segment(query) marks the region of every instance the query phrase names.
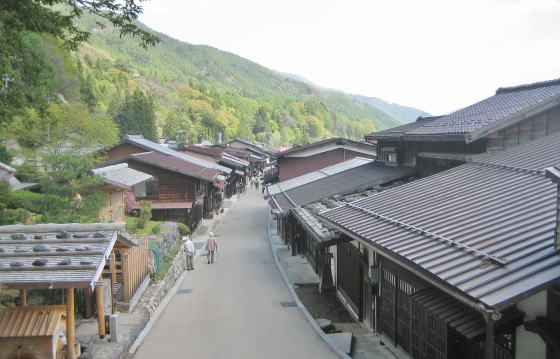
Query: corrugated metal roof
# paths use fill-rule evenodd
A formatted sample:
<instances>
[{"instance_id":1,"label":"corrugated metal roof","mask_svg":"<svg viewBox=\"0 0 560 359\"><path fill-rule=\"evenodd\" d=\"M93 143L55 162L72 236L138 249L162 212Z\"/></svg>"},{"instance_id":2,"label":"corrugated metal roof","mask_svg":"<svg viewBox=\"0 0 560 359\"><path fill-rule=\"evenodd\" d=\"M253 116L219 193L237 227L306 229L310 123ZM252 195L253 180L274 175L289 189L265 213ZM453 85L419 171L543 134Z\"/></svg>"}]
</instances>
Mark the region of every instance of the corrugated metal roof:
<instances>
[{"instance_id":1,"label":"corrugated metal roof","mask_svg":"<svg viewBox=\"0 0 560 359\"><path fill-rule=\"evenodd\" d=\"M127 159L131 159L175 172L207 181L214 181L220 173L217 169L198 165L190 161L184 160L184 159L156 152L148 152L135 154L119 159L119 161L126 161Z\"/></svg>"},{"instance_id":2,"label":"corrugated metal roof","mask_svg":"<svg viewBox=\"0 0 560 359\"><path fill-rule=\"evenodd\" d=\"M283 204L280 210L285 211L291 208L311 203L335 195L344 195L362 190L371 187L412 175L417 171L414 168L401 166L396 167L383 164L383 163L371 161L359 166L342 171L336 171L338 165L331 166L329 171L320 171L330 175L318 179L310 183L304 184L273 196L283 196L288 196L293 202L287 203L281 200L278 202Z\"/></svg>"},{"instance_id":3,"label":"corrugated metal roof","mask_svg":"<svg viewBox=\"0 0 560 359\"><path fill-rule=\"evenodd\" d=\"M321 179L332 175L341 172L375 161L372 159L357 157L355 158L312 172L269 186L267 190L269 195L277 194Z\"/></svg>"},{"instance_id":4,"label":"corrugated metal roof","mask_svg":"<svg viewBox=\"0 0 560 359\"><path fill-rule=\"evenodd\" d=\"M63 288L72 287L77 288L91 286L98 279L117 238L118 231L124 229L124 223L93 223L91 224L57 224L0 226L0 283L9 286L46 288L52 286L56 288ZM61 231L66 234L60 236Z\"/></svg>"},{"instance_id":5,"label":"corrugated metal roof","mask_svg":"<svg viewBox=\"0 0 560 359\"><path fill-rule=\"evenodd\" d=\"M66 315L66 308L63 304L58 306L31 306L10 308L4 313L0 313L0 338L33 337L39 337L52 336L58 334L56 331L61 321L65 321Z\"/></svg>"},{"instance_id":6,"label":"corrugated metal roof","mask_svg":"<svg viewBox=\"0 0 560 359\"><path fill-rule=\"evenodd\" d=\"M505 307L523 295L533 293L554 280L560 278L560 255L553 247L556 210L556 185L543 175L544 168L560 162L560 132L487 158L478 162L470 163L321 213L321 217L337 227L374 245L381 253L427 274L426 278L437 278L436 282L454 287L457 292L498 309Z\"/></svg>"},{"instance_id":7,"label":"corrugated metal roof","mask_svg":"<svg viewBox=\"0 0 560 359\"><path fill-rule=\"evenodd\" d=\"M97 168L92 170L93 173L103 178L106 183L119 187L127 189L131 188L135 185L139 183L143 182L154 177L150 175L130 168L128 168L128 163L123 163L114 165Z\"/></svg>"},{"instance_id":8,"label":"corrugated metal roof","mask_svg":"<svg viewBox=\"0 0 560 359\"><path fill-rule=\"evenodd\" d=\"M213 168L225 173L230 173L231 169L217 164L212 162L206 161L193 156L188 155L174 150L162 145L151 141L146 139L141 136L130 135L126 135L123 140L124 142L128 142L149 150L172 156L174 156L193 163L203 167Z\"/></svg>"}]
</instances>

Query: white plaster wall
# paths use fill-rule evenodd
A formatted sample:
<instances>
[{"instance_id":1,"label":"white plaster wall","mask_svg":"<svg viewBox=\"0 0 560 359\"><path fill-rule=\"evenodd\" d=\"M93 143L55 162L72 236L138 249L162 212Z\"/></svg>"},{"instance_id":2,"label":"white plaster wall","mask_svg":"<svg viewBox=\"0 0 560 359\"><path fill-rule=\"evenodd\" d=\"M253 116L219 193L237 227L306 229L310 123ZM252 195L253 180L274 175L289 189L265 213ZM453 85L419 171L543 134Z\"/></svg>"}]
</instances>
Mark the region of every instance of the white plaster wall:
<instances>
[{"instance_id":1,"label":"white plaster wall","mask_svg":"<svg viewBox=\"0 0 560 359\"><path fill-rule=\"evenodd\" d=\"M519 358L542 359L546 359L546 345L539 335L534 333L529 332L524 329L523 325L517 327L516 332L516 357ZM546 291L542 291L534 295L525 299L517 304L518 309L525 313L525 321L535 319L536 316L546 316L546 306L547 300Z\"/></svg>"},{"instance_id":2,"label":"white plaster wall","mask_svg":"<svg viewBox=\"0 0 560 359\"><path fill-rule=\"evenodd\" d=\"M337 287L337 267L336 262L337 264L337 246L335 245L329 247L329 252L332 253L333 257L331 260L331 271L333 278L333 284L336 289Z\"/></svg>"}]
</instances>

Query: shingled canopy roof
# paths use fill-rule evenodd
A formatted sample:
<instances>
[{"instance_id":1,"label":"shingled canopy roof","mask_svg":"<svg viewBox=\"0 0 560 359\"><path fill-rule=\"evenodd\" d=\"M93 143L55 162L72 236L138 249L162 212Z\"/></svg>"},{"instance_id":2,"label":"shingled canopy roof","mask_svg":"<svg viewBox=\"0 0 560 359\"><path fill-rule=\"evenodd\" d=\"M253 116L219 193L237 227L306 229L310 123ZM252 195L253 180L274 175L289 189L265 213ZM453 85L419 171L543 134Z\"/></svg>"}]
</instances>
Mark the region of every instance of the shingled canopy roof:
<instances>
[{"instance_id":1,"label":"shingled canopy roof","mask_svg":"<svg viewBox=\"0 0 560 359\"><path fill-rule=\"evenodd\" d=\"M92 173L102 178L108 184L125 189L130 189L137 184L153 178L151 175L129 168L127 163L122 163L114 165L97 168L92 170Z\"/></svg>"},{"instance_id":2,"label":"shingled canopy roof","mask_svg":"<svg viewBox=\"0 0 560 359\"><path fill-rule=\"evenodd\" d=\"M452 136L463 137L467 143L474 141L489 134L502 129L528 117L544 111L560 104L560 79L498 89L494 95L467 107L425 123L420 126L413 126L402 133L403 139L417 139L423 136L430 136L429 138L436 136ZM365 136L374 140L378 136L376 132ZM388 133L392 129L380 132Z\"/></svg>"},{"instance_id":3,"label":"shingled canopy roof","mask_svg":"<svg viewBox=\"0 0 560 359\"><path fill-rule=\"evenodd\" d=\"M556 225L556 185L544 176L544 168L560 164L560 132L456 168L323 212L319 215L336 228L359 240L372 244L380 253L412 271L441 289L454 292L470 303L482 303L499 310L511 305L521 298L541 290L560 277L560 254L554 247L554 229Z\"/></svg>"},{"instance_id":4,"label":"shingled canopy roof","mask_svg":"<svg viewBox=\"0 0 560 359\"><path fill-rule=\"evenodd\" d=\"M124 229L124 223L93 223L91 224L56 224L16 225L0 226L0 284L16 288L78 288L93 287L95 281L99 279L106 261L118 237L118 231Z\"/></svg>"}]
</instances>

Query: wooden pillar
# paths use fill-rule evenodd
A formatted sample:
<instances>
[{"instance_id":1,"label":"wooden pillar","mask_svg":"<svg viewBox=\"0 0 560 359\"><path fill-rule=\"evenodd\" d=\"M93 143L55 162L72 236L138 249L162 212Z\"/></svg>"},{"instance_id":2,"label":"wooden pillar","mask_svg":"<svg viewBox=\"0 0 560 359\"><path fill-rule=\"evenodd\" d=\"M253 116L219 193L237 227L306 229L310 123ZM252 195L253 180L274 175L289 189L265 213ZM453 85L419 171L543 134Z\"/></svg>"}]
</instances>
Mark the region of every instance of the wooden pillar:
<instances>
[{"instance_id":1,"label":"wooden pillar","mask_svg":"<svg viewBox=\"0 0 560 359\"><path fill-rule=\"evenodd\" d=\"M100 338L104 338L105 334L105 324L104 301L104 291L103 282L95 282L95 286L96 300L97 309L98 329Z\"/></svg>"},{"instance_id":2,"label":"wooden pillar","mask_svg":"<svg viewBox=\"0 0 560 359\"><path fill-rule=\"evenodd\" d=\"M486 342L485 355L485 359L494 359L495 353L494 354L495 340L495 322L489 313L484 316L486 324Z\"/></svg>"},{"instance_id":3,"label":"wooden pillar","mask_svg":"<svg viewBox=\"0 0 560 359\"><path fill-rule=\"evenodd\" d=\"M123 282L123 287L124 301L125 303L129 303L131 298L130 295L130 278L129 257L129 253L122 253L121 256L121 267Z\"/></svg>"},{"instance_id":4,"label":"wooden pillar","mask_svg":"<svg viewBox=\"0 0 560 359\"><path fill-rule=\"evenodd\" d=\"M19 292L20 302L20 306L24 307L27 306L27 290L25 289L20 289Z\"/></svg>"},{"instance_id":5,"label":"wooden pillar","mask_svg":"<svg viewBox=\"0 0 560 359\"><path fill-rule=\"evenodd\" d=\"M117 272L116 263L116 257L114 251L113 251L110 256L110 261L111 283L111 296L112 300L111 305L112 311L111 309L111 314L115 314L116 310L116 299L114 289L116 281L116 270Z\"/></svg>"},{"instance_id":6,"label":"wooden pillar","mask_svg":"<svg viewBox=\"0 0 560 359\"><path fill-rule=\"evenodd\" d=\"M66 328L67 344L67 348L66 359L76 359L76 354L74 350L75 344L75 331L74 308L74 288L66 288L66 307L67 311Z\"/></svg>"}]
</instances>

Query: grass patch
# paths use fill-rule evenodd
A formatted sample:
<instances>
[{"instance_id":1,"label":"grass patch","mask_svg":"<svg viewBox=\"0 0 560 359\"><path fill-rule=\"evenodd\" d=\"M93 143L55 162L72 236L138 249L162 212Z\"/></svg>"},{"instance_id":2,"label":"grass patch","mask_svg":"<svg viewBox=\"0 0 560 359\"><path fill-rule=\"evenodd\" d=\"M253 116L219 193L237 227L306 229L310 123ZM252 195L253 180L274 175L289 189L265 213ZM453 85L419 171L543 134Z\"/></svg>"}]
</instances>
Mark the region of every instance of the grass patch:
<instances>
[{"instance_id":1,"label":"grass patch","mask_svg":"<svg viewBox=\"0 0 560 359\"><path fill-rule=\"evenodd\" d=\"M125 221L126 219L126 230L130 233L134 233L137 237L141 237L156 234L157 236L161 230L161 225L165 222L161 221L149 221L144 229L137 228L136 223L138 217L130 216L126 216ZM155 231L158 233L153 233Z\"/></svg>"}]
</instances>

